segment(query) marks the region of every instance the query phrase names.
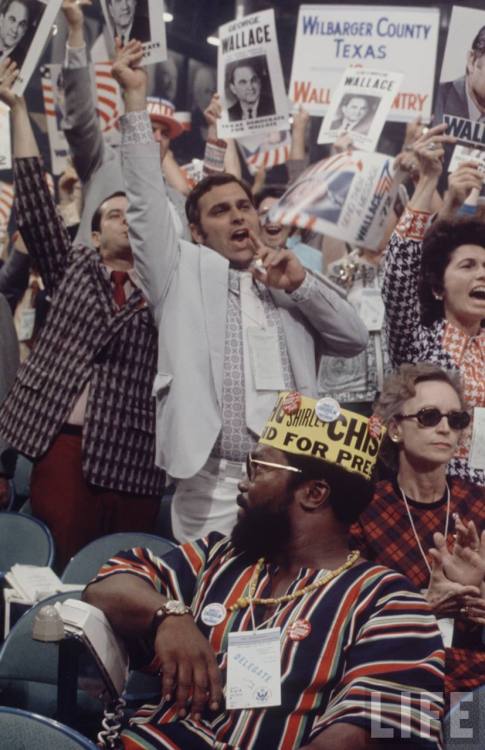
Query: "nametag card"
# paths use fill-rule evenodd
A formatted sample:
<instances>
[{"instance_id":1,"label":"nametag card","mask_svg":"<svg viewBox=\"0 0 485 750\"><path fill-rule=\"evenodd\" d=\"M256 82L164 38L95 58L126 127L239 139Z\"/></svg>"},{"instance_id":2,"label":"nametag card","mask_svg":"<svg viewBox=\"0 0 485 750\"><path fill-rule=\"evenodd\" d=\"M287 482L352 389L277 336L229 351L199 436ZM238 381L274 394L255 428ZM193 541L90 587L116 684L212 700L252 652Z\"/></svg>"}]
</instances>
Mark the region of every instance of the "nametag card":
<instances>
[{"instance_id":1,"label":"nametag card","mask_svg":"<svg viewBox=\"0 0 485 750\"><path fill-rule=\"evenodd\" d=\"M34 330L35 320L35 308L29 308L22 311L20 317L18 338L20 342L28 341L32 338Z\"/></svg>"},{"instance_id":2,"label":"nametag card","mask_svg":"<svg viewBox=\"0 0 485 750\"><path fill-rule=\"evenodd\" d=\"M253 378L254 386L257 391L261 390L280 391L285 389L283 369L276 326L271 326L267 328L255 327L248 328L247 331L251 368Z\"/></svg>"},{"instance_id":3,"label":"nametag card","mask_svg":"<svg viewBox=\"0 0 485 750\"><path fill-rule=\"evenodd\" d=\"M380 289L366 288L362 290L359 309L359 314L366 327L369 332L381 331L384 323L385 310Z\"/></svg>"},{"instance_id":4,"label":"nametag card","mask_svg":"<svg viewBox=\"0 0 485 750\"><path fill-rule=\"evenodd\" d=\"M473 411L473 428L469 458L469 464L471 468L485 470L485 408L481 407L475 407Z\"/></svg>"},{"instance_id":5,"label":"nametag card","mask_svg":"<svg viewBox=\"0 0 485 750\"><path fill-rule=\"evenodd\" d=\"M281 661L280 628L270 628L263 630L229 634L228 641L227 681L226 690L226 708L231 709L263 708L281 705Z\"/></svg>"}]
</instances>

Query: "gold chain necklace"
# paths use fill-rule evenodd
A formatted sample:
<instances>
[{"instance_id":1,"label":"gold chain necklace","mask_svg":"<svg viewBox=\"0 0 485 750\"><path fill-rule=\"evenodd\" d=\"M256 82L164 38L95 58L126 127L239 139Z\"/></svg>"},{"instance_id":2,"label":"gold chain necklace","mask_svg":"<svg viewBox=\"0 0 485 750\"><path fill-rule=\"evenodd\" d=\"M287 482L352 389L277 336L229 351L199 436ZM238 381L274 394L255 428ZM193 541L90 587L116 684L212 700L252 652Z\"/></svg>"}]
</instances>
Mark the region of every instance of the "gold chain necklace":
<instances>
[{"instance_id":1,"label":"gold chain necklace","mask_svg":"<svg viewBox=\"0 0 485 750\"><path fill-rule=\"evenodd\" d=\"M259 577L264 565L264 558L260 558L257 563L249 584L249 588L247 596L241 596L235 603L228 607L228 610L232 612L246 607L251 604L260 604L268 606L275 606L281 603L290 601L303 596L307 593L311 592L324 585L336 577L342 572L352 566L361 553L357 549L348 554L346 562L336 569L332 571L328 571L327 574L318 580L292 593L275 598L260 598L254 596L256 589Z\"/></svg>"}]
</instances>

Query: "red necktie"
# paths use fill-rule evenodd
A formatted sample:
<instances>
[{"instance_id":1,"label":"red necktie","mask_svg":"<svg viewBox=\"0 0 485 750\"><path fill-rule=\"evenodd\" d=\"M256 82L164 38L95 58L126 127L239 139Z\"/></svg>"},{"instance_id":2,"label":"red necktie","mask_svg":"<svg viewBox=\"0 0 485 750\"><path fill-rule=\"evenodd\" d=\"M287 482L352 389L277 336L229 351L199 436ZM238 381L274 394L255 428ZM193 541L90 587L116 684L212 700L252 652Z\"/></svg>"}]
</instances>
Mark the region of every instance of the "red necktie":
<instances>
[{"instance_id":1,"label":"red necktie","mask_svg":"<svg viewBox=\"0 0 485 750\"><path fill-rule=\"evenodd\" d=\"M111 273L111 278L114 286L113 295L114 299L116 303L120 308L124 305L126 301L126 297L125 293L124 286L126 282L129 278L129 274L124 271L120 271L112 270Z\"/></svg>"}]
</instances>

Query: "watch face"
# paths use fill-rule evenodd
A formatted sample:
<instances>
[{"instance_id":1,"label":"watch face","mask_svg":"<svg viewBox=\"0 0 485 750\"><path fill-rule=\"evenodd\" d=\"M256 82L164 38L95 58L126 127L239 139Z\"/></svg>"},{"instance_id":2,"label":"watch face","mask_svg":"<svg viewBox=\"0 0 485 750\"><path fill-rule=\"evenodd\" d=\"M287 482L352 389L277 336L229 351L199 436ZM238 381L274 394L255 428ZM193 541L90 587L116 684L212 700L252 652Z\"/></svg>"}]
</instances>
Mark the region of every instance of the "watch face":
<instances>
[{"instance_id":1,"label":"watch face","mask_svg":"<svg viewBox=\"0 0 485 750\"><path fill-rule=\"evenodd\" d=\"M167 614L171 614L180 615L186 614L188 610L187 606L182 602L175 600L170 600L166 602L165 607Z\"/></svg>"}]
</instances>

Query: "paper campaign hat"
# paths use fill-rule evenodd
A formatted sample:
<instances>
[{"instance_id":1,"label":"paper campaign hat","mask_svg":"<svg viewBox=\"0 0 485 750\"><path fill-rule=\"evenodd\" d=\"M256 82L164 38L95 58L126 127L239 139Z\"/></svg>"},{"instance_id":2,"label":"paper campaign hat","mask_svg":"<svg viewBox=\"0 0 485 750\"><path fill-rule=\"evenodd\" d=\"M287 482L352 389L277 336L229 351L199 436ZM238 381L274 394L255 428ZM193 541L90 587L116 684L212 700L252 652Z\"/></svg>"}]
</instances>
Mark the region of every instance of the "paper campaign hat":
<instances>
[{"instance_id":1,"label":"paper campaign hat","mask_svg":"<svg viewBox=\"0 0 485 750\"><path fill-rule=\"evenodd\" d=\"M347 471L359 474L366 479L370 479L376 462L380 444L385 431L380 424L357 413L341 408L337 401L328 397L317 400L294 392L281 392L273 410L262 431L259 443L273 447L284 452L311 457L336 465Z\"/></svg>"},{"instance_id":2,"label":"paper campaign hat","mask_svg":"<svg viewBox=\"0 0 485 750\"><path fill-rule=\"evenodd\" d=\"M176 119L174 106L170 101L156 97L147 97L147 109L151 120L165 124L169 129L169 136L171 140L181 135L184 129L183 125Z\"/></svg>"}]
</instances>

